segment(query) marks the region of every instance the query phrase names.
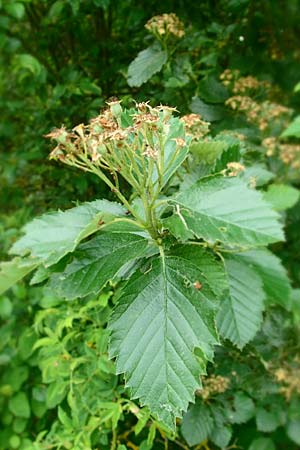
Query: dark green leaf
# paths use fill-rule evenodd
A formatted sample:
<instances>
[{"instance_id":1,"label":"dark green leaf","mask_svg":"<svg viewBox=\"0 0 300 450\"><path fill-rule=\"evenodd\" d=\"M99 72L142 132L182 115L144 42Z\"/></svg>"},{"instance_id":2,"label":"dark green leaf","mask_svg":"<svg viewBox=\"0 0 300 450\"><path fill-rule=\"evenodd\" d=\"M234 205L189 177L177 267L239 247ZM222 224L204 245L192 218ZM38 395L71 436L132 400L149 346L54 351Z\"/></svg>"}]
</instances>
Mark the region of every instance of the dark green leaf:
<instances>
[{"instance_id":1,"label":"dark green leaf","mask_svg":"<svg viewBox=\"0 0 300 450\"><path fill-rule=\"evenodd\" d=\"M182 423L181 430L183 436L187 442L189 446L197 445L206 440L213 428L214 422L209 410L208 406L204 405L199 402L194 405L190 405L188 412L184 415Z\"/></svg>"},{"instance_id":2,"label":"dark green leaf","mask_svg":"<svg viewBox=\"0 0 300 450\"><path fill-rule=\"evenodd\" d=\"M133 87L138 87L147 81L156 73L160 71L167 60L167 51L152 46L140 52L134 60L130 63L128 70L128 84Z\"/></svg>"},{"instance_id":3,"label":"dark green leaf","mask_svg":"<svg viewBox=\"0 0 300 450\"><path fill-rule=\"evenodd\" d=\"M71 299L79 297L83 297L91 293L98 293L105 284L116 275L119 270L129 261L141 256L147 247L148 241L143 237L136 234L117 232L107 232L97 236L86 243L79 246L74 259L66 268L63 273L53 277L52 284L57 293L61 296Z\"/></svg>"},{"instance_id":4,"label":"dark green leaf","mask_svg":"<svg viewBox=\"0 0 300 450\"><path fill-rule=\"evenodd\" d=\"M144 273L138 272L129 280L121 293L109 327L112 333L110 348L110 355L117 358L117 373L125 373L126 384L131 390L133 398L140 398L141 404L149 406L150 410L154 414L170 428L175 429L175 418L180 417L194 397L194 392L200 385L200 367L193 352L196 347L201 349L204 360L212 358L213 346L217 341L214 322L214 311L209 300L211 293L204 284L202 290L197 290L193 284L201 275L194 265L176 256L165 257L152 259L150 269Z\"/></svg>"},{"instance_id":5,"label":"dark green leaf","mask_svg":"<svg viewBox=\"0 0 300 450\"><path fill-rule=\"evenodd\" d=\"M256 334L262 322L262 314L264 307L265 294L262 288L262 282L260 278L252 268L248 266L245 262L227 258L225 264L227 272L230 289L229 294L221 303L217 316L218 330L223 337L228 339L240 348L244 347Z\"/></svg>"},{"instance_id":6,"label":"dark green leaf","mask_svg":"<svg viewBox=\"0 0 300 450\"><path fill-rule=\"evenodd\" d=\"M170 218L164 220L164 226L169 229L176 237L183 239L191 238L193 234L198 238L202 238L209 242L219 241L231 245L241 245L259 246L278 241L283 239L282 227L278 221L278 216L262 198L261 194L249 188L239 178L214 176L204 178L169 201L174 204L175 214Z\"/></svg>"}]
</instances>

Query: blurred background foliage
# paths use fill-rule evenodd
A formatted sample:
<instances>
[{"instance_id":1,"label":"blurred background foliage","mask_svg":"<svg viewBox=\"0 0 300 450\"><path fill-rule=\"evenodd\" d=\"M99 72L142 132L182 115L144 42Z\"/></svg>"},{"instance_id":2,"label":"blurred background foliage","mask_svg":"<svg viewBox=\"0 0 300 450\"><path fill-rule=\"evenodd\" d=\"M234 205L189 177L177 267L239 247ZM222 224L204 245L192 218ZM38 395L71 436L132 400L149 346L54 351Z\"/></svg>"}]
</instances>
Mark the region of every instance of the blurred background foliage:
<instances>
[{"instance_id":1,"label":"blurred background foliage","mask_svg":"<svg viewBox=\"0 0 300 450\"><path fill-rule=\"evenodd\" d=\"M300 122L297 118L300 107L300 46L300 0L209 0L203 1L159 0L0 0L0 253L3 258L25 222L32 216L50 209L71 207L74 202L112 196L105 186L91 176L70 169L66 170L47 160L50 147L43 136L54 127L63 124L67 127L90 120L113 96L122 99L124 105L132 105L133 100L173 105L181 113L198 113L211 124L211 133L230 132L243 142L248 160L257 165L253 177L263 185L271 179L300 188ZM65 304L44 289L21 284L0 298L1 329L0 334L0 449L38 449L170 449L189 448L181 436L171 436L156 421L149 421L149 414L130 401L107 358L105 325L111 306L112 285L98 299L92 298L85 303ZM300 449L300 358L299 354L300 294L300 240L299 233L300 201L285 212L287 242L273 248L283 259L295 288L290 313L271 307L260 335L242 354L229 346L216 356L217 370L209 375L215 382L208 385L208 398L200 399L191 414L208 419L195 438L204 442L198 449L239 448L253 450ZM144 27L153 16L174 12L183 24L183 35L167 38ZM212 431L212 417L224 425L223 434L208 444L207 437ZM208 407L203 417L203 402Z\"/></svg>"}]
</instances>

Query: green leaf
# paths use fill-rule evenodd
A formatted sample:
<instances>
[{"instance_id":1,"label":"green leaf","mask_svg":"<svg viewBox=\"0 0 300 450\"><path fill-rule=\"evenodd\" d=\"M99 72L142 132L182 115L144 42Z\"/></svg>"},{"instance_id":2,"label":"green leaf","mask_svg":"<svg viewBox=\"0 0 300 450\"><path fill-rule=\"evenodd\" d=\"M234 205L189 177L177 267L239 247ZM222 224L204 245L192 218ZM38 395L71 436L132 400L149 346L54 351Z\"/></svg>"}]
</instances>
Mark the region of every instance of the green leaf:
<instances>
[{"instance_id":1,"label":"green leaf","mask_svg":"<svg viewBox=\"0 0 300 450\"><path fill-rule=\"evenodd\" d=\"M56 263L64 256L68 253L73 251L81 240L97 231L101 226L101 224L112 221L115 217L124 215L126 211L121 205L104 200L96 200L96 201L84 204L66 211L47 214L35 219L24 227L25 235L14 244L10 253L24 256L30 252L32 258L36 258L47 267Z\"/></svg>"},{"instance_id":2,"label":"green leaf","mask_svg":"<svg viewBox=\"0 0 300 450\"><path fill-rule=\"evenodd\" d=\"M256 413L256 420L257 428L259 431L266 432L271 432L281 425L279 416L275 413L277 412L270 411L270 412L263 408L259 408Z\"/></svg>"},{"instance_id":3,"label":"green leaf","mask_svg":"<svg viewBox=\"0 0 300 450\"><path fill-rule=\"evenodd\" d=\"M229 426L224 425L222 426L214 426L210 434L210 440L216 445L222 449L223 449L227 448L232 436L232 428Z\"/></svg>"},{"instance_id":4,"label":"green leaf","mask_svg":"<svg viewBox=\"0 0 300 450\"><path fill-rule=\"evenodd\" d=\"M272 206L275 210L280 211L288 209L294 206L298 202L300 195L300 191L297 189L291 186L280 184L272 184L264 194L264 198L267 202L271 203Z\"/></svg>"},{"instance_id":5,"label":"green leaf","mask_svg":"<svg viewBox=\"0 0 300 450\"><path fill-rule=\"evenodd\" d=\"M278 221L278 214L269 207L268 203L264 201L260 193L247 187L239 178L216 176L212 177L206 177L170 200L174 207L174 215L162 222L177 238L185 240L194 236L213 243L219 241L226 244L240 246L244 245L259 246L278 241L284 238L281 226Z\"/></svg>"},{"instance_id":6,"label":"green leaf","mask_svg":"<svg viewBox=\"0 0 300 450\"><path fill-rule=\"evenodd\" d=\"M53 277L52 284L58 295L71 299L82 297L92 293L97 294L106 283L115 276L124 265L131 260L141 256L146 249L148 242L144 237L134 234L118 232L107 232L97 236L86 243L79 246L74 259L66 268L63 273Z\"/></svg>"},{"instance_id":7,"label":"green leaf","mask_svg":"<svg viewBox=\"0 0 300 450\"><path fill-rule=\"evenodd\" d=\"M300 136L300 116L297 116L289 125L286 129L281 135L281 137L294 137L299 138Z\"/></svg>"},{"instance_id":8,"label":"green leaf","mask_svg":"<svg viewBox=\"0 0 300 450\"><path fill-rule=\"evenodd\" d=\"M298 82L294 88L294 92L296 93L300 91L300 82Z\"/></svg>"},{"instance_id":9,"label":"green leaf","mask_svg":"<svg viewBox=\"0 0 300 450\"><path fill-rule=\"evenodd\" d=\"M43 71L43 67L36 57L32 56L34 55L27 54L17 54L14 59L14 63L16 67L17 70L23 69L27 69L31 74L35 76L39 76L42 72Z\"/></svg>"},{"instance_id":10,"label":"green leaf","mask_svg":"<svg viewBox=\"0 0 300 450\"><path fill-rule=\"evenodd\" d=\"M24 16L25 12L25 8L23 4L18 2L10 1L10 2L4 5L4 7L7 13L16 19L20 19Z\"/></svg>"},{"instance_id":11,"label":"green leaf","mask_svg":"<svg viewBox=\"0 0 300 450\"><path fill-rule=\"evenodd\" d=\"M137 57L133 60L129 66L128 71L128 76L127 80L129 85L132 87L138 87L147 81L156 73L160 71L167 60L167 51L152 46L138 53Z\"/></svg>"},{"instance_id":12,"label":"green leaf","mask_svg":"<svg viewBox=\"0 0 300 450\"><path fill-rule=\"evenodd\" d=\"M175 246L172 250L172 255L182 258L195 265L199 272L200 279L196 280L203 284L207 283L213 293L216 297L220 297L224 292L229 290L228 280L224 265L222 261L216 257L214 253L197 245L192 244L190 245L181 245Z\"/></svg>"},{"instance_id":13,"label":"green leaf","mask_svg":"<svg viewBox=\"0 0 300 450\"><path fill-rule=\"evenodd\" d=\"M201 275L195 265L184 259L176 256L162 256L151 260L149 269L145 273L136 272L124 287L109 325L111 331L110 356L117 358L117 373L125 373L126 384L131 390L133 398L140 398L141 404L149 406L151 412L170 428L175 429L175 418L180 417L194 397L194 392L200 385L200 366L193 352L196 347L201 350L204 361L213 357L213 346L217 341L214 320L214 309L210 301L211 291L204 282L201 290L197 290L193 284Z\"/></svg>"},{"instance_id":14,"label":"green leaf","mask_svg":"<svg viewBox=\"0 0 300 450\"><path fill-rule=\"evenodd\" d=\"M37 267L37 263L27 260L23 260L17 257L12 260L12 261L0 263L0 295L24 277Z\"/></svg>"},{"instance_id":15,"label":"green leaf","mask_svg":"<svg viewBox=\"0 0 300 450\"><path fill-rule=\"evenodd\" d=\"M47 389L46 404L49 409L53 408L62 402L66 395L67 389L69 385L69 381L65 381L61 379L58 378L58 380L50 384Z\"/></svg>"},{"instance_id":16,"label":"green leaf","mask_svg":"<svg viewBox=\"0 0 300 450\"><path fill-rule=\"evenodd\" d=\"M220 156L224 150L228 148L228 144L224 141L203 141L198 143L193 143L190 147L190 151L193 155L195 160L199 162L204 162L207 164L213 164Z\"/></svg>"},{"instance_id":17,"label":"green leaf","mask_svg":"<svg viewBox=\"0 0 300 450\"><path fill-rule=\"evenodd\" d=\"M8 406L11 413L18 417L29 418L30 416L30 407L28 399L25 393L23 392L19 392L10 399L9 402Z\"/></svg>"},{"instance_id":18,"label":"green leaf","mask_svg":"<svg viewBox=\"0 0 300 450\"><path fill-rule=\"evenodd\" d=\"M242 392L237 392L234 396L234 406L235 410L231 417L230 418L232 423L236 423L239 424L244 423L248 421L254 416L255 412L255 406L253 400Z\"/></svg>"},{"instance_id":19,"label":"green leaf","mask_svg":"<svg viewBox=\"0 0 300 450\"><path fill-rule=\"evenodd\" d=\"M273 442L270 438L266 438L262 437L263 438L254 439L250 445L248 450L276 450L276 448Z\"/></svg>"},{"instance_id":20,"label":"green leaf","mask_svg":"<svg viewBox=\"0 0 300 450\"><path fill-rule=\"evenodd\" d=\"M243 261L259 275L263 283L263 287L268 300L279 304L285 307L289 306L289 301L291 294L291 285L286 270L283 266L279 258L266 249L256 249L251 251L241 253L238 255L238 259Z\"/></svg>"},{"instance_id":21,"label":"green leaf","mask_svg":"<svg viewBox=\"0 0 300 450\"><path fill-rule=\"evenodd\" d=\"M201 80L198 86L199 95L205 102L212 103L223 103L228 97L228 92L224 85L215 78L211 76Z\"/></svg>"},{"instance_id":22,"label":"green leaf","mask_svg":"<svg viewBox=\"0 0 300 450\"><path fill-rule=\"evenodd\" d=\"M187 442L189 446L193 446L199 444L207 439L209 435L213 428L214 424L213 419L207 406L198 402L196 404L189 407L188 412L184 416L182 422L181 428L181 432L184 438Z\"/></svg>"},{"instance_id":23,"label":"green leaf","mask_svg":"<svg viewBox=\"0 0 300 450\"><path fill-rule=\"evenodd\" d=\"M262 314L264 307L264 302L265 294L262 287L262 281L255 271L243 260L231 259L227 258L225 262L230 289L229 294L221 303L217 316L218 330L223 337L228 339L240 349L252 339L258 331L262 321Z\"/></svg>"},{"instance_id":24,"label":"green leaf","mask_svg":"<svg viewBox=\"0 0 300 450\"><path fill-rule=\"evenodd\" d=\"M261 165L257 164L254 164L253 166L247 167L245 171L240 174L240 178L244 180L247 184L252 182L253 181L255 182L255 186L259 187L264 185L266 184L276 176L271 172Z\"/></svg>"},{"instance_id":25,"label":"green leaf","mask_svg":"<svg viewBox=\"0 0 300 450\"><path fill-rule=\"evenodd\" d=\"M288 423L287 430L287 434L290 439L297 444L300 445L300 420L292 420Z\"/></svg>"},{"instance_id":26,"label":"green leaf","mask_svg":"<svg viewBox=\"0 0 300 450\"><path fill-rule=\"evenodd\" d=\"M203 119L207 121L212 122L220 120L224 117L226 111L225 108L218 105L214 105L208 104L204 102L198 97L193 97L191 103L190 108L193 113L200 114L203 118Z\"/></svg>"}]
</instances>

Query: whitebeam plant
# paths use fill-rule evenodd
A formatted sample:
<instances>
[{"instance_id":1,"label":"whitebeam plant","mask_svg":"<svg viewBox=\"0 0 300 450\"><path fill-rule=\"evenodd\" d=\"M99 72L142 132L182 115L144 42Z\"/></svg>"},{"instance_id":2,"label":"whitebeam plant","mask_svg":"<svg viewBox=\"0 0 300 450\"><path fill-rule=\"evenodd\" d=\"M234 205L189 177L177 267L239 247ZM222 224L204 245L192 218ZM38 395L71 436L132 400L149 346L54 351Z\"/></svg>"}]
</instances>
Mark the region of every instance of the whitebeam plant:
<instances>
[{"instance_id":1,"label":"whitebeam plant","mask_svg":"<svg viewBox=\"0 0 300 450\"><path fill-rule=\"evenodd\" d=\"M260 328L265 300L282 303L289 294L289 282L280 261L264 246L284 239L277 214L256 190L248 186L237 171L217 170L215 162L220 156L220 143L204 142L201 137L208 132L208 125L193 114L183 118L173 117L174 109L164 106L153 108L146 103L138 104L134 110L123 110L119 102L114 102L88 125L78 125L70 132L62 128L47 135L58 143L50 157L64 163L95 174L109 186L120 202L98 200L78 206L64 212L46 214L30 222L24 229L24 235L12 247L11 254L18 255L10 262L1 263L0 290L4 290L35 269L31 284L46 282L63 298L70 299L98 294L109 281L114 280L120 283L114 298L115 308L108 326L111 332L110 355L116 362L116 372L124 376L133 398L139 398L141 405L147 405L153 414L169 428L174 430L176 421L194 400L195 391L201 388L201 375L205 374L206 363L213 360L214 346L220 344L219 337L228 339L240 349L252 339ZM184 183L174 195L174 176L180 167L184 177L184 167L202 159L210 164L209 174L191 183ZM120 177L125 179L132 188L130 199L121 189ZM205 156L203 152L206 148L216 152ZM194 160L188 149L198 154ZM172 189L168 189L171 177L173 177Z\"/></svg>"}]
</instances>

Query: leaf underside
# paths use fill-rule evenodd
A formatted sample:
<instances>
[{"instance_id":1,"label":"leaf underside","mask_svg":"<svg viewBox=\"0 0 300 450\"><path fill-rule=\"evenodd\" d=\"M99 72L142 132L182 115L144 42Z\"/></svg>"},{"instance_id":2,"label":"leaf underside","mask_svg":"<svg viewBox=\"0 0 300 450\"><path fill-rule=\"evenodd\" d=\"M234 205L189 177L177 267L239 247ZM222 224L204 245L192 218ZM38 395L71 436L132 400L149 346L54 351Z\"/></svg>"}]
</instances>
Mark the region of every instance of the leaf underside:
<instances>
[{"instance_id":1,"label":"leaf underside","mask_svg":"<svg viewBox=\"0 0 300 450\"><path fill-rule=\"evenodd\" d=\"M101 225L112 220L118 216L123 216L126 211L124 207L116 203L113 203L106 200L98 200L66 210L43 215L35 219L24 227L25 235L18 240L13 246L10 253L23 256L29 253L31 257L35 258L41 262L47 267L57 263L64 256L75 249L79 242L99 229Z\"/></svg>"}]
</instances>

